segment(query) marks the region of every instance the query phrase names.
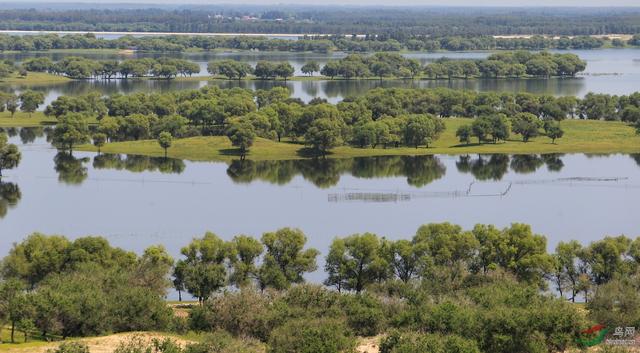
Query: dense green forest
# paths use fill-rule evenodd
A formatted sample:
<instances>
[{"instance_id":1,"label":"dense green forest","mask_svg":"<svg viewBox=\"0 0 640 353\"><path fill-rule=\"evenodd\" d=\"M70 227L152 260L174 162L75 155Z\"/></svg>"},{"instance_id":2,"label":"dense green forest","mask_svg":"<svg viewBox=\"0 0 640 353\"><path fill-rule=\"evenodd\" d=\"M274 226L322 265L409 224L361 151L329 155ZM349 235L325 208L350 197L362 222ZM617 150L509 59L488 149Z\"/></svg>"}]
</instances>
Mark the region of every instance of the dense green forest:
<instances>
[{"instance_id":1,"label":"dense green forest","mask_svg":"<svg viewBox=\"0 0 640 353\"><path fill-rule=\"evenodd\" d=\"M187 32L258 33L373 34L385 34L397 39L413 35L498 35L521 34L582 35L622 33L634 34L640 32L640 11L634 8L503 8L403 7L393 8L359 7L303 7L287 6L273 7L207 6L198 8L185 8L172 10L156 8L120 9L77 9L69 10L6 9L0 12L0 29L29 30L135 31Z\"/></svg>"},{"instance_id":2,"label":"dense green forest","mask_svg":"<svg viewBox=\"0 0 640 353\"><path fill-rule=\"evenodd\" d=\"M10 340L27 339L34 335L55 339L139 330L159 330L183 333L189 331L210 332L212 339L186 346L186 352L259 352L260 343L267 344L267 352L350 352L358 338L386 334L380 341L381 353L423 352L440 346L439 352L498 353L563 351L580 346L581 331L594 323L610 326L628 326L640 322L637 275L640 264L640 240L623 236L602 238L585 245L575 241L559 242L552 254L547 251L547 239L524 224L513 224L504 228L478 224L469 231L448 222L422 225L411 238L393 240L370 233L334 238L324 258L324 286L306 283L305 277L318 269L319 250L306 247L307 237L300 229L284 228L263 234L260 239L240 234L226 241L210 231L186 244L175 261L162 246L151 246L139 254L111 246L103 237L70 238L34 233L10 249L0 266L0 323L8 325ZM187 317L174 315L164 298L170 287L199 299ZM586 311L570 302L586 301ZM160 349L155 352L180 352Z\"/></svg>"},{"instance_id":3,"label":"dense green forest","mask_svg":"<svg viewBox=\"0 0 640 353\"><path fill-rule=\"evenodd\" d=\"M359 37L339 35L327 36L304 36L296 40L261 37L221 36L197 36L177 35L136 37L129 35L113 39L96 38L93 33L79 35L58 35L54 34L26 35L21 36L0 34L0 51L39 51L69 49L132 49L149 52L181 52L189 50L210 50L221 49L304 52L309 51L324 53L337 50L351 52L397 51L403 50L426 51L448 50L453 51L476 50L506 50L525 49L530 50L553 49L593 49L602 47L608 42L603 38L583 36L551 38L539 35L525 38L496 38L492 36L467 35L463 36L442 35L438 36L428 35L393 36L387 35L369 35L363 38ZM640 46L640 35L636 35L629 40L614 39L609 41L611 47Z\"/></svg>"}]
</instances>

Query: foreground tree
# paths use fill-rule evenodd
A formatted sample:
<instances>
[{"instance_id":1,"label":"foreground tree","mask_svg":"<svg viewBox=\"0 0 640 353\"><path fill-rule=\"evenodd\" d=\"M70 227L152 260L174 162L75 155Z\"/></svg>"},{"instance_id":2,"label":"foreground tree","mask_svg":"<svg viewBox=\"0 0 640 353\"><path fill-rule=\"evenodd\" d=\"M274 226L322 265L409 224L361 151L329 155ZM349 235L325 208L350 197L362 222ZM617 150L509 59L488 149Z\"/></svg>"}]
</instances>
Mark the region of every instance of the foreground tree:
<instances>
[{"instance_id":1,"label":"foreground tree","mask_svg":"<svg viewBox=\"0 0 640 353\"><path fill-rule=\"evenodd\" d=\"M326 260L325 270L328 275L328 279L324 282L328 285L335 286L340 292L342 289L349 290L353 290L359 293L367 286L377 280L385 277L385 273L388 265L382 254L382 242L375 234L369 233L361 234L357 234L344 238L336 238L332 243L328 254Z\"/></svg>"},{"instance_id":2,"label":"foreground tree","mask_svg":"<svg viewBox=\"0 0 640 353\"><path fill-rule=\"evenodd\" d=\"M227 258L228 248L224 241L213 233L207 232L203 238L195 239L187 246L182 248L181 252L185 259L179 260L176 267L180 267L184 277L183 280L185 289L202 303L214 293L226 285L226 272L225 259Z\"/></svg>"},{"instance_id":3,"label":"foreground tree","mask_svg":"<svg viewBox=\"0 0 640 353\"><path fill-rule=\"evenodd\" d=\"M299 283L304 282L303 273L315 271L317 267L315 258L319 255L319 251L315 249L304 249L307 239L303 232L297 229L287 228L282 228L275 232L265 233L262 237L262 242L266 249L262 264L258 272L260 289L271 287L278 289L284 289L295 283Z\"/></svg>"}]
</instances>

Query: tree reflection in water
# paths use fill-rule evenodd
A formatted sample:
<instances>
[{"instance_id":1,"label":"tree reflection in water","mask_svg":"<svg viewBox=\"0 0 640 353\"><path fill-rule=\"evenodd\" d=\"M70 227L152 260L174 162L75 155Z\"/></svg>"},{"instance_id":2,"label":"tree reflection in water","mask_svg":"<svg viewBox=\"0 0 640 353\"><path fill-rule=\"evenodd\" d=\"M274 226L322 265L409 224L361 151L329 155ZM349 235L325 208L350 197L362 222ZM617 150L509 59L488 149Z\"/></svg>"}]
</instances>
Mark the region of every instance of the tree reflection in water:
<instances>
[{"instance_id":1,"label":"tree reflection in water","mask_svg":"<svg viewBox=\"0 0 640 353\"><path fill-rule=\"evenodd\" d=\"M525 155L514 155L510 157L503 154L495 154L491 155L479 155L474 158L469 155L461 155L456 163L458 171L464 173L471 173L478 181L486 181L490 180L497 181L501 180L510 168L514 172L520 174L532 173L538 170L541 166L546 165L548 170L554 172L560 171L565 166L561 159L562 154L549 154L535 155L531 154Z\"/></svg>"},{"instance_id":2,"label":"tree reflection in water","mask_svg":"<svg viewBox=\"0 0 640 353\"><path fill-rule=\"evenodd\" d=\"M4 218L8 212L9 209L16 206L20 200L22 195L19 187L16 183L6 182L2 182L0 179L0 218Z\"/></svg>"},{"instance_id":3,"label":"tree reflection in water","mask_svg":"<svg viewBox=\"0 0 640 353\"><path fill-rule=\"evenodd\" d=\"M319 159L272 161L233 160L227 170L227 174L235 183L249 183L255 180L259 180L280 185L288 183L296 176L300 175L306 180L321 188L326 188L337 185L342 174L348 173L358 178L378 178L406 176L408 185L421 187L445 176L446 168L436 156L382 156L378 157L367 157L347 159Z\"/></svg>"},{"instance_id":4,"label":"tree reflection in water","mask_svg":"<svg viewBox=\"0 0 640 353\"><path fill-rule=\"evenodd\" d=\"M132 172L159 171L159 172L169 174L180 174L185 170L186 166L183 160L178 159L159 157L151 157L135 155L127 155L125 156L117 154L103 154L99 155L96 155L93 160L93 168L98 169L105 169L126 170Z\"/></svg>"},{"instance_id":5,"label":"tree reflection in water","mask_svg":"<svg viewBox=\"0 0 640 353\"><path fill-rule=\"evenodd\" d=\"M54 168L58 175L58 180L63 183L71 185L79 185L86 180L88 176L88 172L87 168L84 164L90 161L89 157L75 158L72 154L65 152L58 152L54 157Z\"/></svg>"}]
</instances>

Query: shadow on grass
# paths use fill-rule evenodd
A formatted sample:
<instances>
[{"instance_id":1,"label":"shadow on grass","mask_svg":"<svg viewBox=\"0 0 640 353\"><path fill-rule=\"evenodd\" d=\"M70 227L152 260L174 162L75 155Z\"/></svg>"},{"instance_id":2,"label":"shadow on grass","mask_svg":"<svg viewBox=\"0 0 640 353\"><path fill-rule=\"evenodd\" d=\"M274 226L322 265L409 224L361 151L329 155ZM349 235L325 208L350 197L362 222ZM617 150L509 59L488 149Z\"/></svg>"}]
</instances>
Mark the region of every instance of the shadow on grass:
<instances>
[{"instance_id":1,"label":"shadow on grass","mask_svg":"<svg viewBox=\"0 0 640 353\"><path fill-rule=\"evenodd\" d=\"M239 148L227 148L225 149L221 149L218 151L221 155L228 156L234 156L241 157L242 155ZM251 150L250 149L247 153L247 155L250 154Z\"/></svg>"},{"instance_id":2,"label":"shadow on grass","mask_svg":"<svg viewBox=\"0 0 640 353\"><path fill-rule=\"evenodd\" d=\"M324 154L321 153L314 149L310 147L304 147L297 150L296 153L298 156L306 158L324 158L329 157L334 153L329 151L328 151Z\"/></svg>"}]
</instances>

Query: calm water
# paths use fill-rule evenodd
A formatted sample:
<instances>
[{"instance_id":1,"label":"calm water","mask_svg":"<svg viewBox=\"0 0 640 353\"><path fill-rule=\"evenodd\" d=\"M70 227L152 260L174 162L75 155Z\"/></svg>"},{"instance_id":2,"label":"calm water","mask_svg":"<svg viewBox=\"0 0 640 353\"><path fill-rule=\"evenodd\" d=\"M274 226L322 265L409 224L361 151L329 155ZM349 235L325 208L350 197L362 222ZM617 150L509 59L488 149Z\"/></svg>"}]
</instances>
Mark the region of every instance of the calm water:
<instances>
[{"instance_id":1,"label":"calm water","mask_svg":"<svg viewBox=\"0 0 640 353\"><path fill-rule=\"evenodd\" d=\"M348 96L359 95L373 88L380 87L447 87L483 91L501 91L518 92L522 91L558 95L571 95L582 96L589 92L617 94L627 94L638 90L640 79L640 49L606 49L602 50L579 50L569 51L577 54L588 62L587 69L582 76L571 78L537 79L508 79L434 80L354 81L332 80L320 81L295 81L291 82L255 81L234 82L230 81L208 82L204 81L183 82L138 80L120 81L75 81L67 83L36 87L46 93L46 104L60 95L85 93L93 89L108 94L118 92L128 93L140 91L166 91L180 89L194 89L209 84L231 87L238 86L254 89L285 85L292 89L293 95L307 101L314 97L323 97L335 103ZM307 53L199 53L197 54L177 54L173 56L186 58L199 63L202 69L201 76L206 76L206 66L209 61L230 58L245 61L254 65L258 60L288 61L296 68L296 74L300 74L300 67L313 59L322 65L331 59L343 57L344 53L321 54ZM460 59L473 59L484 58L490 54L485 52L443 53L409 53L404 55L420 60L424 64L444 56ZM23 53L19 54L0 54L0 58L8 58L18 61L35 56L49 56L56 60L71 54L49 53ZM82 55L97 59L108 59L149 56L153 57L162 56L158 54L139 54L131 56L123 56L91 53ZM0 89L20 92L26 87L18 85L3 85Z\"/></svg>"},{"instance_id":2,"label":"calm water","mask_svg":"<svg viewBox=\"0 0 640 353\"><path fill-rule=\"evenodd\" d=\"M10 130L12 142L19 144L24 156L19 168L5 172L0 191L0 256L4 255L12 244L34 231L70 236L102 235L118 246L137 251L153 244L163 243L174 256L192 238L210 230L227 239L241 233L255 236L285 226L299 227L309 236L309 245L325 252L333 237L369 231L394 239L410 237L422 223L449 221L470 229L477 222L506 226L513 221L532 224L535 232L547 235L551 249L559 240L578 239L585 243L609 235L640 236L640 219L632 206L640 197L640 155L520 155L387 157L334 160L301 160L297 161L210 163L135 156L105 155L77 152L72 157L56 153L47 142L42 129ZM316 273L310 277L320 280L324 274Z\"/></svg>"}]
</instances>

